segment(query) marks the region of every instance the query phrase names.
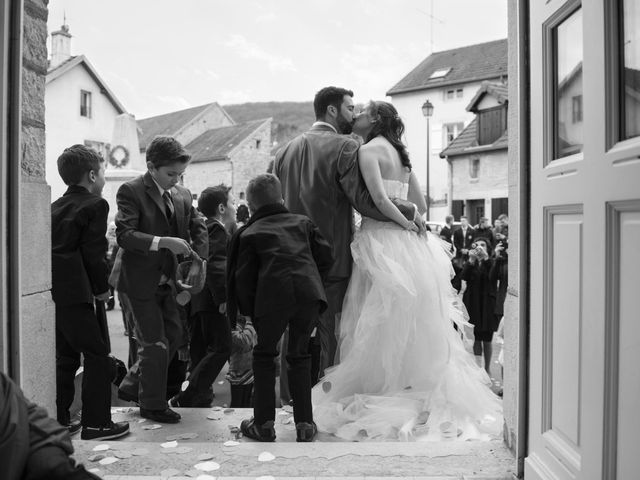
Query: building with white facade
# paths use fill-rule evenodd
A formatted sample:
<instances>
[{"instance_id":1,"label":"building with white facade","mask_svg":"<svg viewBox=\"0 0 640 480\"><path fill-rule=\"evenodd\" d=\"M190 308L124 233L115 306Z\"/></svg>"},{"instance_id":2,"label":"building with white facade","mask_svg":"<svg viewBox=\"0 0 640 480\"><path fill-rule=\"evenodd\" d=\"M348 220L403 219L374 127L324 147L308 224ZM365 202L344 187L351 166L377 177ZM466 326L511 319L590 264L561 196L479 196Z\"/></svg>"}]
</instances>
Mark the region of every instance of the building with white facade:
<instances>
[{"instance_id":1,"label":"building with white facade","mask_svg":"<svg viewBox=\"0 0 640 480\"><path fill-rule=\"evenodd\" d=\"M64 149L74 144L84 144L95 149L107 158L117 116L127 111L84 55L71 56L70 49L71 37L68 25L63 25L61 29L51 34L52 40L51 56L46 78L45 91L46 159L46 181L51 187L51 197L53 201L65 192L67 187L59 176L57 169L57 159Z\"/></svg>"},{"instance_id":2,"label":"building with white facade","mask_svg":"<svg viewBox=\"0 0 640 480\"><path fill-rule=\"evenodd\" d=\"M405 124L405 136L412 163L426 193L427 160L427 122L421 108L427 99L433 106L433 114L429 121L429 168L430 218L437 221L444 220L444 216L451 211L452 205L448 193L448 171L447 162L439 157L439 153L473 120L474 114L465 109L484 81L503 82L507 77L507 39L484 43L435 53L429 56L387 92Z\"/></svg>"}]
</instances>

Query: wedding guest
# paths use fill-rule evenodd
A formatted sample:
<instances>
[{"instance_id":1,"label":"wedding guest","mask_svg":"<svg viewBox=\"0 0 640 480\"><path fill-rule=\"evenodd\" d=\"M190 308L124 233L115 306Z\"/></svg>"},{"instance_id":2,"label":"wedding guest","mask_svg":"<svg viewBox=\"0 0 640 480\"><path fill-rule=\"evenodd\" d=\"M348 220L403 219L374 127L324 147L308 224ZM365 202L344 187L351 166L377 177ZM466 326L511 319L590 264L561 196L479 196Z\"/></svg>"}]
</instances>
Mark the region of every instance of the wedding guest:
<instances>
[{"instance_id":1,"label":"wedding guest","mask_svg":"<svg viewBox=\"0 0 640 480\"><path fill-rule=\"evenodd\" d=\"M493 335L497 328L499 323L496 319L495 310L495 299L496 291L490 275L493 262L488 253L491 248L489 241L482 236L474 241L469 252L469 259L461 274L462 285L460 293L469 315L469 322L474 325L474 340L473 351L479 364L483 364L485 369L489 374L491 365Z\"/></svg>"},{"instance_id":2,"label":"wedding guest","mask_svg":"<svg viewBox=\"0 0 640 480\"><path fill-rule=\"evenodd\" d=\"M225 275L227 258L228 228L235 222L236 216L235 198L230 187L222 184L217 186L205 188L198 199L198 209L206 218L206 225L208 233L208 249L209 253L207 261L205 287L201 292L193 296L190 309L191 321L191 337L190 341L191 367L188 387L170 400L170 405L176 407L209 407L213 398L211 386L229 358L231 351L231 329L226 314L226 279Z\"/></svg>"},{"instance_id":3,"label":"wedding guest","mask_svg":"<svg viewBox=\"0 0 640 480\"><path fill-rule=\"evenodd\" d=\"M97 476L87 471L70 457L74 450L68 429L49 417L45 409L26 399L20 388L4 373L0 371L0 463L3 480L100 480Z\"/></svg>"},{"instance_id":4,"label":"wedding guest","mask_svg":"<svg viewBox=\"0 0 640 480\"><path fill-rule=\"evenodd\" d=\"M141 416L160 423L178 423L181 416L168 407L166 396L168 363L173 359L183 332L182 324L176 298L175 271L180 258L193 254L190 239L195 253L202 258L207 258L208 248L205 222L198 214L192 204L192 194L186 189L178 184L188 165L191 157L176 139L166 136L158 136L149 144L146 154L148 172L126 183L119 188L116 199L119 211L116 217L118 243L123 250L118 286L129 298L139 350L137 360L121 384L118 393L120 399L139 402ZM186 284L196 284L196 278L188 278Z\"/></svg>"},{"instance_id":5,"label":"wedding guest","mask_svg":"<svg viewBox=\"0 0 640 480\"><path fill-rule=\"evenodd\" d=\"M257 340L256 332L249 318L239 315L236 326L231 334L232 340L232 352L229 359L229 367L226 377L230 385L231 399L230 408L248 408L252 406L252 397L254 382L254 378L252 366L253 357L252 352Z\"/></svg>"},{"instance_id":6,"label":"wedding guest","mask_svg":"<svg viewBox=\"0 0 640 480\"><path fill-rule=\"evenodd\" d=\"M501 221L501 227L499 232L500 236L496 236L497 240L501 240L507 238L508 238L509 234L508 221L508 217L507 215L503 213L503 214L499 215L498 219Z\"/></svg>"},{"instance_id":7,"label":"wedding guest","mask_svg":"<svg viewBox=\"0 0 640 480\"><path fill-rule=\"evenodd\" d=\"M82 391L82 440L119 438L129 432L128 422L113 423L111 419L111 364L107 325L99 322L94 305L95 301L106 302L109 297L106 230L109 205L100 195L105 184L104 161L97 152L83 145L74 145L64 150L57 161L59 174L68 187L64 195L51 205L52 249L52 296L55 303L56 343L56 392L57 418L60 423L70 428L71 433L77 432L80 426L71 424L69 409L73 401L75 392L74 379L80 365L81 354L84 359L84 369Z\"/></svg>"},{"instance_id":8,"label":"wedding guest","mask_svg":"<svg viewBox=\"0 0 640 480\"><path fill-rule=\"evenodd\" d=\"M489 240L490 244L493 245L495 244L495 240L492 228L487 217L481 217L478 226L475 230L474 237L476 239L480 237L483 237ZM490 254L493 252L489 252Z\"/></svg>"},{"instance_id":9,"label":"wedding guest","mask_svg":"<svg viewBox=\"0 0 640 480\"><path fill-rule=\"evenodd\" d=\"M441 229L440 234L441 238L449 243L453 242L452 238L454 229L453 224L455 218L451 215L447 215L445 218L445 226Z\"/></svg>"},{"instance_id":10,"label":"wedding guest","mask_svg":"<svg viewBox=\"0 0 640 480\"><path fill-rule=\"evenodd\" d=\"M252 215L250 221L232 237L228 262L228 302L230 319L235 322L236 310L252 319L257 335L257 343L253 350L254 394L254 417L241 422L241 431L247 437L260 441L275 441L275 360L278 355L277 345L285 329L289 327L289 339L287 347L288 381L293 403L297 440L303 442L313 441L318 429L313 421L311 398L311 360L308 351L309 339L321 313L326 307L326 298L322 282L332 263L331 248L321 235L318 229L307 217L290 213L283 205L281 184L273 174L262 174L251 180L247 188L247 198Z\"/></svg>"},{"instance_id":11,"label":"wedding guest","mask_svg":"<svg viewBox=\"0 0 640 480\"><path fill-rule=\"evenodd\" d=\"M250 217L249 213L249 209L247 205L245 204L240 204L237 209L236 217L236 221L238 228L239 228L245 225L248 221Z\"/></svg>"}]
</instances>

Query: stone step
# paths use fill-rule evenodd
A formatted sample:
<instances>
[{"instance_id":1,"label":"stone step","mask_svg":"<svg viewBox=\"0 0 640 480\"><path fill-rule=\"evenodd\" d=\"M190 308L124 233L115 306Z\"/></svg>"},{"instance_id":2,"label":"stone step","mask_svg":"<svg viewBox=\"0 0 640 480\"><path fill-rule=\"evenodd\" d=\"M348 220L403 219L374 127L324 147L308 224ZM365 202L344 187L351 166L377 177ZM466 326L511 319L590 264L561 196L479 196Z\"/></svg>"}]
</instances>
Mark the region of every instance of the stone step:
<instances>
[{"instance_id":1,"label":"stone step","mask_svg":"<svg viewBox=\"0 0 640 480\"><path fill-rule=\"evenodd\" d=\"M240 438L237 445L225 445L226 441L236 440L236 434L229 428L238 426L241 419L250 417L252 411L248 409L214 412L210 409L175 409L184 417L180 423L151 430L143 429L153 424L148 421L141 422L136 408L129 411L116 410L113 416L115 421L127 420L131 422L131 434L123 439L112 441L74 441L76 459L90 469L97 469L99 475L107 480L177 478L195 478L199 475L210 475L202 479L255 479L260 477L282 479L385 478L399 478L465 480L511 479L515 463L511 454L500 440L489 441L397 442L345 442L326 434L320 434L314 443L295 443L295 433L287 419L291 416L278 410L276 427L277 441L273 443L262 443ZM220 468L208 472L195 470L196 465L206 461L215 462ZM116 462L103 465L95 455L117 458ZM269 461L261 461L260 454L269 452L274 458ZM100 444L109 446L108 450L94 451ZM220 420L206 419L212 413ZM176 441L176 446L165 442Z\"/></svg>"}]
</instances>

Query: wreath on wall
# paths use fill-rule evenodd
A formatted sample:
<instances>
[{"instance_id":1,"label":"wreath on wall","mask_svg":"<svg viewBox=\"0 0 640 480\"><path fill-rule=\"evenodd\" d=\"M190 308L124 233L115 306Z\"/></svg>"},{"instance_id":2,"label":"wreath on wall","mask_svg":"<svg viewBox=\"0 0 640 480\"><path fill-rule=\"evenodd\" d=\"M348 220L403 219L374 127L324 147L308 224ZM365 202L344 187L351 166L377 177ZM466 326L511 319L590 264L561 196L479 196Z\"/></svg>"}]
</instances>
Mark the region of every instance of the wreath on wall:
<instances>
[{"instance_id":1,"label":"wreath on wall","mask_svg":"<svg viewBox=\"0 0 640 480\"><path fill-rule=\"evenodd\" d=\"M127 165L130 157L128 149L122 145L118 145L112 149L109 154L109 163L116 168L121 168Z\"/></svg>"}]
</instances>

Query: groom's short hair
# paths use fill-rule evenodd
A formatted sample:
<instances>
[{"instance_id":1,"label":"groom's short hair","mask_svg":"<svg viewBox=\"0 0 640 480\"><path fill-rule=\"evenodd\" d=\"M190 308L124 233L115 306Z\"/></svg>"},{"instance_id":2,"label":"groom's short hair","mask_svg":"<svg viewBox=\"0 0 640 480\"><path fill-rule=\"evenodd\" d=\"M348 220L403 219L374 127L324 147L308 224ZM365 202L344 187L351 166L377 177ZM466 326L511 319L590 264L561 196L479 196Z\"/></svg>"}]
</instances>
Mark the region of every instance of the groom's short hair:
<instances>
[{"instance_id":1,"label":"groom's short hair","mask_svg":"<svg viewBox=\"0 0 640 480\"><path fill-rule=\"evenodd\" d=\"M282 203L282 188L279 180L274 174L262 174L253 178L249 183L246 189L247 199L253 212L266 205Z\"/></svg>"},{"instance_id":2,"label":"groom's short hair","mask_svg":"<svg viewBox=\"0 0 640 480\"><path fill-rule=\"evenodd\" d=\"M330 86L322 89L316 93L314 100L314 107L315 115L317 120L324 118L326 114L327 107L332 105L339 109L343 102L345 94L352 97L354 96L353 91L338 87Z\"/></svg>"}]
</instances>

